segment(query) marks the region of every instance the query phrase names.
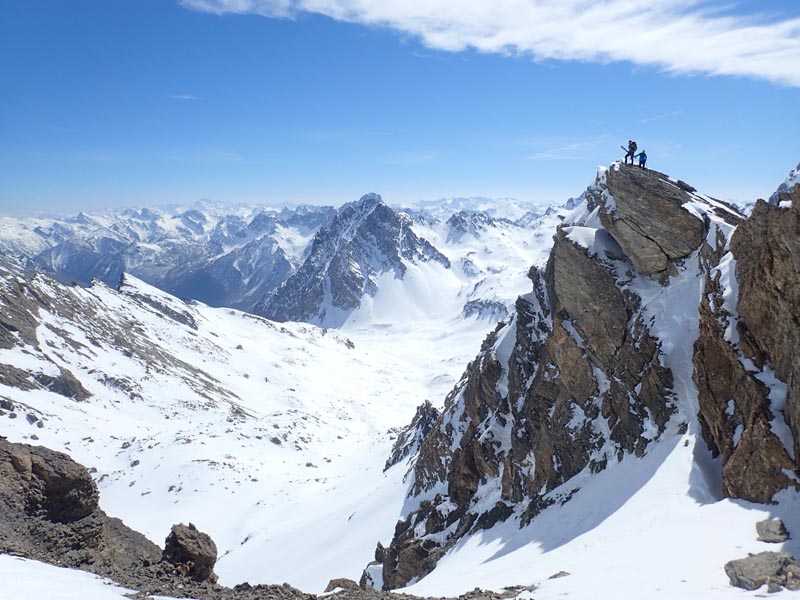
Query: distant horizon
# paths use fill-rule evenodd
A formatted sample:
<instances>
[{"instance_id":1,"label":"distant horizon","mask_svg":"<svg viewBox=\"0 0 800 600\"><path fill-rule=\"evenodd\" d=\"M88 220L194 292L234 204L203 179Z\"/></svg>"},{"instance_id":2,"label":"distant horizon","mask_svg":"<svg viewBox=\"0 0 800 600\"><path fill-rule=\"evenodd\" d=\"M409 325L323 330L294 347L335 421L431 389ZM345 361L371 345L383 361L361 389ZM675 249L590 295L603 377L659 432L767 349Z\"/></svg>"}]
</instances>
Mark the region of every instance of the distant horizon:
<instances>
[{"instance_id":1,"label":"distant horizon","mask_svg":"<svg viewBox=\"0 0 800 600\"><path fill-rule=\"evenodd\" d=\"M769 196L799 161L800 118L800 7L795 0L763 0L757 4L708 0L638 6L622 0L595 5L582 0L531 2L512 0L442 0L434 5L420 0L354 4L346 0L141 0L52 2L47 0L8 0L0 26L0 56L6 57L0 112L0 215L73 214L118 208L189 204L205 197L223 203L340 205L375 190L390 204L400 206L443 197L513 198L542 205L557 205L584 192L597 167L621 158L629 138L647 150L650 167L688 182L708 195L741 205Z\"/></svg>"},{"instance_id":2,"label":"distant horizon","mask_svg":"<svg viewBox=\"0 0 800 600\"><path fill-rule=\"evenodd\" d=\"M474 200L482 200L493 202L512 201L522 205L546 209L555 206L561 206L576 195L559 202L541 202L522 200L517 198L503 197L494 198L483 196L451 196L418 200L412 203L401 203L389 202L378 192L366 192L357 198L336 203L289 202L279 203L251 202L238 201L234 202L219 201L207 198L203 198L186 202L172 202L143 205L109 205L83 209L59 211L55 210L44 210L32 213L0 214L0 217L17 218L49 218L60 219L76 217L82 213L88 216L118 213L130 210L151 210L164 213L184 211L199 208L205 203L224 210L228 206L231 210L240 209L260 209L280 211L285 208L295 208L305 206L339 208L345 204L358 201L364 196L373 193L377 193L384 203L396 210L407 209L418 209L420 204Z\"/></svg>"},{"instance_id":3,"label":"distant horizon","mask_svg":"<svg viewBox=\"0 0 800 600\"><path fill-rule=\"evenodd\" d=\"M335 202L289 201L237 201L216 200L212 198L201 198L179 202L157 202L146 204L117 204L99 205L83 208L42 209L34 212L21 211L17 212L0 213L0 217L21 218L46 218L61 219L75 217L82 213L89 215L99 215L107 213L116 213L128 210L141 210L146 209L167 212L189 210L207 203L221 209L228 206L232 211L238 208L276 210L306 206L339 208L345 204L357 201L365 195L375 193L382 197L383 202L394 209L416 209L421 205L427 203L441 203L460 200L484 200L492 202L512 201L524 205L545 209L549 207L560 207L572 199L576 199L585 191L585 187L582 191L557 200L531 200L508 196L496 197L477 195L442 196L434 198L421 198L408 202L395 202L388 200L379 192L365 192L354 198ZM786 179L785 177L768 192L751 199L739 199L723 198L698 188L698 192L721 200L742 208L760 199L767 200Z\"/></svg>"}]
</instances>

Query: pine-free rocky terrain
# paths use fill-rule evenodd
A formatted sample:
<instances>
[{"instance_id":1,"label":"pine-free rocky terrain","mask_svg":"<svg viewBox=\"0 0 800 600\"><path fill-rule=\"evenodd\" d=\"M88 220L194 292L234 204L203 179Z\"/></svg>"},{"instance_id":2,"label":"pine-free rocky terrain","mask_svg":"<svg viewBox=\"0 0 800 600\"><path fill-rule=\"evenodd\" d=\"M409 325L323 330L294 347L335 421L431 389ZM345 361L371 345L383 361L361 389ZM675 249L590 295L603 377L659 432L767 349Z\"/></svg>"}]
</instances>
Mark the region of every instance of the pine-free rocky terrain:
<instances>
[{"instance_id":1,"label":"pine-free rocky terrain","mask_svg":"<svg viewBox=\"0 0 800 600\"><path fill-rule=\"evenodd\" d=\"M93 274L102 262L104 239L121 239L123 220L105 220L83 214L69 227L50 222L31 238L31 223L3 220L0 301L0 569L14 597L117 598L126 593L202 598L312 598L339 577L337 597L390 597L390 590L426 597L515 598L729 598L747 589L792 590L800 588L800 495L800 169L793 171L768 202L757 201L748 215L669 176L613 163L567 208L506 218L477 211L394 211L374 194L340 208L240 215L238 221L194 211L168 221L141 210L126 216L148 230L126 231L120 265L137 265L139 277L112 270L116 284L64 285L53 248L91 247ZM168 273L148 273L142 249L169 256L157 240L171 226L192 249L191 269L208 274L236 270L236 280L214 308L158 288ZM288 258L281 268L252 260L256 245ZM44 563L88 571L118 582L115 588Z\"/></svg>"}]
</instances>

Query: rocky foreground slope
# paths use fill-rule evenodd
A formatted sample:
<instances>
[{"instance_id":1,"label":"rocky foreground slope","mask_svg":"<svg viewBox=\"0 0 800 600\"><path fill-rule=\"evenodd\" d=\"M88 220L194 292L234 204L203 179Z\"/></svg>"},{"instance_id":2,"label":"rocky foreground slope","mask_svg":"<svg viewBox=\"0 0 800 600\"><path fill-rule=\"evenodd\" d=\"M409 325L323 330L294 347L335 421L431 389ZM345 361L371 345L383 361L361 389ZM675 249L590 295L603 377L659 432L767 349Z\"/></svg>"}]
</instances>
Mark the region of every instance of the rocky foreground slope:
<instances>
[{"instance_id":1,"label":"rocky foreground slope","mask_svg":"<svg viewBox=\"0 0 800 600\"><path fill-rule=\"evenodd\" d=\"M377 560L365 572L364 580L385 589L401 588L426 576L458 541L510 519L525 527L549 506L566 504L590 478L614 465L646 455L658 444L699 427L710 450L721 457L723 493L728 497L769 503L780 490L798 489L800 359L797 352L800 330L800 185L781 192L783 201L772 205L760 201L747 221L734 207L697 193L691 186L658 173L617 165L601 172L582 198L583 204L559 227L546 269L531 269L532 292L518 299L514 317L490 334L423 441L411 471L406 515L397 525L390 545L377 551Z\"/></svg>"},{"instance_id":2,"label":"rocky foreground slope","mask_svg":"<svg viewBox=\"0 0 800 600\"><path fill-rule=\"evenodd\" d=\"M108 578L149 598L153 595L208 600L314 600L317 596L305 593L289 585L251 585L245 582L233 587L218 586L213 569L217 556L216 546L209 536L199 531L191 524L173 526L162 549L115 518L109 517L98 505L98 490L89 472L66 455L38 446L11 443L0 436L0 553L37 560L60 566L88 571ZM332 582L338 590L336 598L361 600L403 598L391 594L360 590L346 579ZM477 591L465 596L462 600L497 600L515 595L516 590L508 590L505 594Z\"/></svg>"}]
</instances>

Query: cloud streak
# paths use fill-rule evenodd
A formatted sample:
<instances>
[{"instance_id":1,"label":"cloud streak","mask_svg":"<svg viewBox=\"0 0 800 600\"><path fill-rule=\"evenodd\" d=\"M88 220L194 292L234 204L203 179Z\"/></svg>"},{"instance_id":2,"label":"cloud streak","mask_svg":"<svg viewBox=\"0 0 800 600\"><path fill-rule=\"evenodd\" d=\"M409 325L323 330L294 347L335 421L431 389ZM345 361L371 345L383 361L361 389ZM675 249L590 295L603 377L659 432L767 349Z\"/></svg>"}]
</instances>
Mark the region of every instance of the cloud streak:
<instances>
[{"instance_id":1,"label":"cloud streak","mask_svg":"<svg viewBox=\"0 0 800 600\"><path fill-rule=\"evenodd\" d=\"M660 114L649 117L641 120L639 124L644 124L668 118L675 117L682 115L682 110L676 110L669 112Z\"/></svg>"},{"instance_id":2,"label":"cloud streak","mask_svg":"<svg viewBox=\"0 0 800 600\"><path fill-rule=\"evenodd\" d=\"M605 140L608 137L604 135L594 139L579 141L553 147L538 151L527 157L531 160L567 160L583 158L582 151L596 146Z\"/></svg>"},{"instance_id":3,"label":"cloud streak","mask_svg":"<svg viewBox=\"0 0 800 600\"><path fill-rule=\"evenodd\" d=\"M779 85L800 87L800 18L781 18L761 13L732 14L706 0L674 0L667 2L642 3L626 0L179 0L184 7L216 14L256 14L271 18L293 18L304 13L321 14L340 21L387 28L417 37L425 45L433 49L456 52L472 49L480 52L530 56L537 61L558 60L602 63L625 62L682 75L740 76L769 81Z\"/></svg>"}]
</instances>

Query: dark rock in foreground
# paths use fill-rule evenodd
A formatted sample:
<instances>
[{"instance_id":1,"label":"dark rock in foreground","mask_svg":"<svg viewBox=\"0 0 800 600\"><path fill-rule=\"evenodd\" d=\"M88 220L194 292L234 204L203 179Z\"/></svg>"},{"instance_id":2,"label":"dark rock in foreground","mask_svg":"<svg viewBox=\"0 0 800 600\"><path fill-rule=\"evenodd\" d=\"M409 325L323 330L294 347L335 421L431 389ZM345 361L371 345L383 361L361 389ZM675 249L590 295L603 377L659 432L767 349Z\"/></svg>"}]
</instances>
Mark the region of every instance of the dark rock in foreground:
<instances>
[{"instance_id":1,"label":"dark rock in foreground","mask_svg":"<svg viewBox=\"0 0 800 600\"><path fill-rule=\"evenodd\" d=\"M162 559L177 566L188 576L197 581L209 581L213 583L217 581L217 576L212 572L217 559L217 548L210 536L201 532L191 523L187 526L182 523L172 527L171 532L166 539Z\"/></svg>"},{"instance_id":2,"label":"dark rock in foreground","mask_svg":"<svg viewBox=\"0 0 800 600\"><path fill-rule=\"evenodd\" d=\"M108 578L125 587L138 590L136 597L160 596L204 600L316 600L317 596L305 593L289 585L252 585L245 583L229 588L215 584L213 568L217 553L216 546L209 536L199 531L191 524L173 526L164 551L117 519L109 517L98 507L98 490L88 471L65 454L41 447L12 443L0 436L0 552L65 567L81 569ZM353 581L341 579L330 582L343 590L327 597L342 600L407 600L414 597L360 589ZM507 590L500 593L477 590L461 596L459 600L499 600L515 595Z\"/></svg>"},{"instance_id":3,"label":"dark rock in foreground","mask_svg":"<svg viewBox=\"0 0 800 600\"><path fill-rule=\"evenodd\" d=\"M789 552L762 552L745 558L731 561L725 565L725 571L731 581L731 585L748 590L755 590L764 585L768 585L770 592L779 591L782 586L792 590L800 590L800 565Z\"/></svg>"},{"instance_id":4,"label":"dark rock in foreground","mask_svg":"<svg viewBox=\"0 0 800 600\"><path fill-rule=\"evenodd\" d=\"M789 539L789 535L783 523L780 519L772 519L758 522L756 526L759 541L771 543L783 543Z\"/></svg>"}]
</instances>

